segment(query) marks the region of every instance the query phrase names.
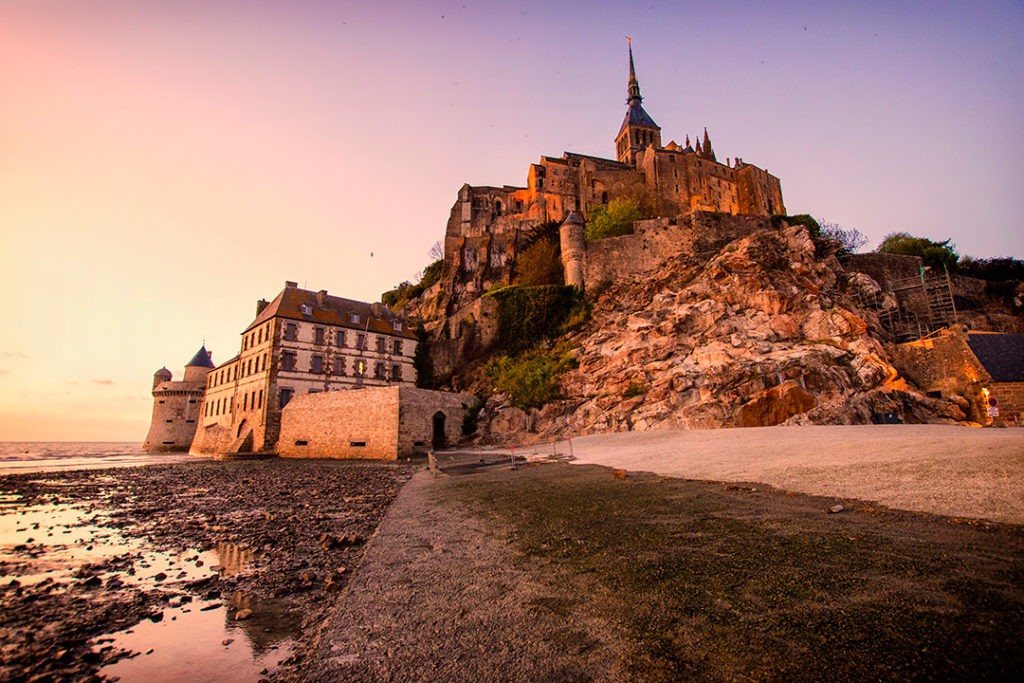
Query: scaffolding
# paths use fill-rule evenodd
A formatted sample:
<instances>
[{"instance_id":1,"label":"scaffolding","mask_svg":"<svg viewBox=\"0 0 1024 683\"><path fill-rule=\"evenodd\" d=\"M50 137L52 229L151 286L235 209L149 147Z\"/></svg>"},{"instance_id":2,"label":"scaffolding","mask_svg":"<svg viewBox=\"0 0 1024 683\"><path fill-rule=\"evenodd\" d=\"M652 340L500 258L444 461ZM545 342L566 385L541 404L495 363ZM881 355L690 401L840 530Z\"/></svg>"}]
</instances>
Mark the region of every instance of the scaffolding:
<instances>
[{"instance_id":1,"label":"scaffolding","mask_svg":"<svg viewBox=\"0 0 1024 683\"><path fill-rule=\"evenodd\" d=\"M880 293L872 297L857 296L860 303L866 307L875 310L883 327L900 342L922 338L940 329L959 324L954 299L952 285L948 272L944 267L942 274L932 274L928 268L922 267L918 275L890 282L887 291L895 296L897 305L893 307L884 307L885 295Z\"/></svg>"}]
</instances>

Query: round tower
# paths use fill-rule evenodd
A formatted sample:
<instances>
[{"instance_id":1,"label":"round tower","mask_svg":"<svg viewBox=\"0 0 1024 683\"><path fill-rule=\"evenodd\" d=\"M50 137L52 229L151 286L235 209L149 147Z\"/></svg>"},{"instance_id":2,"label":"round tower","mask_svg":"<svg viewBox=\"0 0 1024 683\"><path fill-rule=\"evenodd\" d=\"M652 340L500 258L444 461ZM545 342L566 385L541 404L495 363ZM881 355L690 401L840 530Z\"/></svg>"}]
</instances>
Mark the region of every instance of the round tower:
<instances>
[{"instance_id":1,"label":"round tower","mask_svg":"<svg viewBox=\"0 0 1024 683\"><path fill-rule=\"evenodd\" d=\"M583 260L586 249L585 235L584 230L585 223L576 211L571 211L560 226L561 259L563 266L565 284L576 287L582 290L584 286Z\"/></svg>"},{"instance_id":2,"label":"round tower","mask_svg":"<svg viewBox=\"0 0 1024 683\"><path fill-rule=\"evenodd\" d=\"M190 383L200 383L205 386L206 376L215 367L210 354L203 345L196 353L185 367L184 381Z\"/></svg>"},{"instance_id":3,"label":"round tower","mask_svg":"<svg viewBox=\"0 0 1024 683\"><path fill-rule=\"evenodd\" d=\"M186 366L183 381L172 381L172 373L163 367L155 373L153 391L154 404L150 428L143 446L145 451L187 452L191 445L201 416L206 386L206 376L214 367L209 353L204 345Z\"/></svg>"},{"instance_id":4,"label":"round tower","mask_svg":"<svg viewBox=\"0 0 1024 683\"><path fill-rule=\"evenodd\" d=\"M165 367L163 367L154 373L153 386L154 391L162 382L172 381L172 373Z\"/></svg>"}]
</instances>

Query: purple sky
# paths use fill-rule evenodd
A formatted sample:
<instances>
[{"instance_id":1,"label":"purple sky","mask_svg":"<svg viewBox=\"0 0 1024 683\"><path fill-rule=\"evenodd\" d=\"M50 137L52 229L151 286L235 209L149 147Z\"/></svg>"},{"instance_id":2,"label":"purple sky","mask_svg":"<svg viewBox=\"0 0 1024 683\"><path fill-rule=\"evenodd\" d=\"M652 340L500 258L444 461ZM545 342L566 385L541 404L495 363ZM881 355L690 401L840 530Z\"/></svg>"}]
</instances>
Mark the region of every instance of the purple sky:
<instances>
[{"instance_id":1,"label":"purple sky","mask_svg":"<svg viewBox=\"0 0 1024 683\"><path fill-rule=\"evenodd\" d=\"M238 351L239 333L252 319L256 299L274 296L286 280L368 301L426 266L429 246L440 238L461 184L524 184L529 163L568 150L609 157L624 112L627 74L625 34L632 35L645 108L662 127L665 142L708 129L720 158L739 156L780 176L787 208L864 231L872 248L889 232L902 230L939 240L951 237L962 255L1024 257L1022 210L1024 11L1020 2L765 3L761 2L469 2L171 2L46 0L0 3L0 264L5 325L0 330L0 439L143 439L151 409L150 376L165 363L177 376L204 338L219 363Z\"/></svg>"}]
</instances>

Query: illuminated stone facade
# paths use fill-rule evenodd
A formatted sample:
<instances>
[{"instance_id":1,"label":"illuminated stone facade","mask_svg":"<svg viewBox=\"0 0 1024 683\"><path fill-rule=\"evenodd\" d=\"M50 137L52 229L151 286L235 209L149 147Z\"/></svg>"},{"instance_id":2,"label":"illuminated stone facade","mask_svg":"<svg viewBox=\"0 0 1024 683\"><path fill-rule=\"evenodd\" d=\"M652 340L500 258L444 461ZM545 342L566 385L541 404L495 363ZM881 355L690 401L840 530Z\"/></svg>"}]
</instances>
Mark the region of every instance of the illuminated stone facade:
<instances>
[{"instance_id":1,"label":"illuminated stone facade","mask_svg":"<svg viewBox=\"0 0 1024 683\"><path fill-rule=\"evenodd\" d=\"M650 216L674 218L701 212L762 216L785 215L780 180L763 169L737 158L719 162L707 129L692 147L688 135L683 146L672 141L662 146L661 129L644 110L630 49L627 113L615 139L616 156L614 160L567 152L560 157L544 156L529 168L526 186L463 186L452 209L446 230L445 245L446 274L459 285L448 314L496 283L508 283L520 246L530 241L544 223L563 222L573 211L584 220L595 209L619 198L635 200ZM578 278L577 270L570 279Z\"/></svg>"},{"instance_id":2,"label":"illuminated stone facade","mask_svg":"<svg viewBox=\"0 0 1024 683\"><path fill-rule=\"evenodd\" d=\"M367 387L416 386L416 373L413 362L418 340L384 304L369 304L329 295L325 289L318 292L303 290L289 281L273 301L258 301L256 319L243 331L241 353L211 371L208 377L200 427L192 446L192 453L273 452L280 430L281 411L296 395Z\"/></svg>"}]
</instances>

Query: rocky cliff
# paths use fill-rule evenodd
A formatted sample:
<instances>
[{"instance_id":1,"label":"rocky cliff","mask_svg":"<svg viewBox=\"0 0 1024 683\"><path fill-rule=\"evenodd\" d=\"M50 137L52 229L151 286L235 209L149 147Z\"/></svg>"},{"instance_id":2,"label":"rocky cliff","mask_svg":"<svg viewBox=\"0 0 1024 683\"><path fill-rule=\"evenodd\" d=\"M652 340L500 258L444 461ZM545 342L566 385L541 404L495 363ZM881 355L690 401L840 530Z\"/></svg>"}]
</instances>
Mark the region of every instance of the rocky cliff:
<instances>
[{"instance_id":1,"label":"rocky cliff","mask_svg":"<svg viewBox=\"0 0 1024 683\"><path fill-rule=\"evenodd\" d=\"M887 341L876 312L857 303L872 299L873 280L862 274L847 273L823 241L813 241L804 227L789 227L778 230L764 230L729 243L715 256L700 261L683 254L668 259L656 275L640 281L613 284L593 300L593 314L584 326L556 343L569 348L578 366L559 377L564 399L527 411L512 406L502 394L489 398L479 420L478 439L498 441L528 432L539 438L609 431L803 424L857 424L887 421L919 422L964 420L963 404L926 397L909 386L891 364L883 342Z\"/></svg>"}]
</instances>

